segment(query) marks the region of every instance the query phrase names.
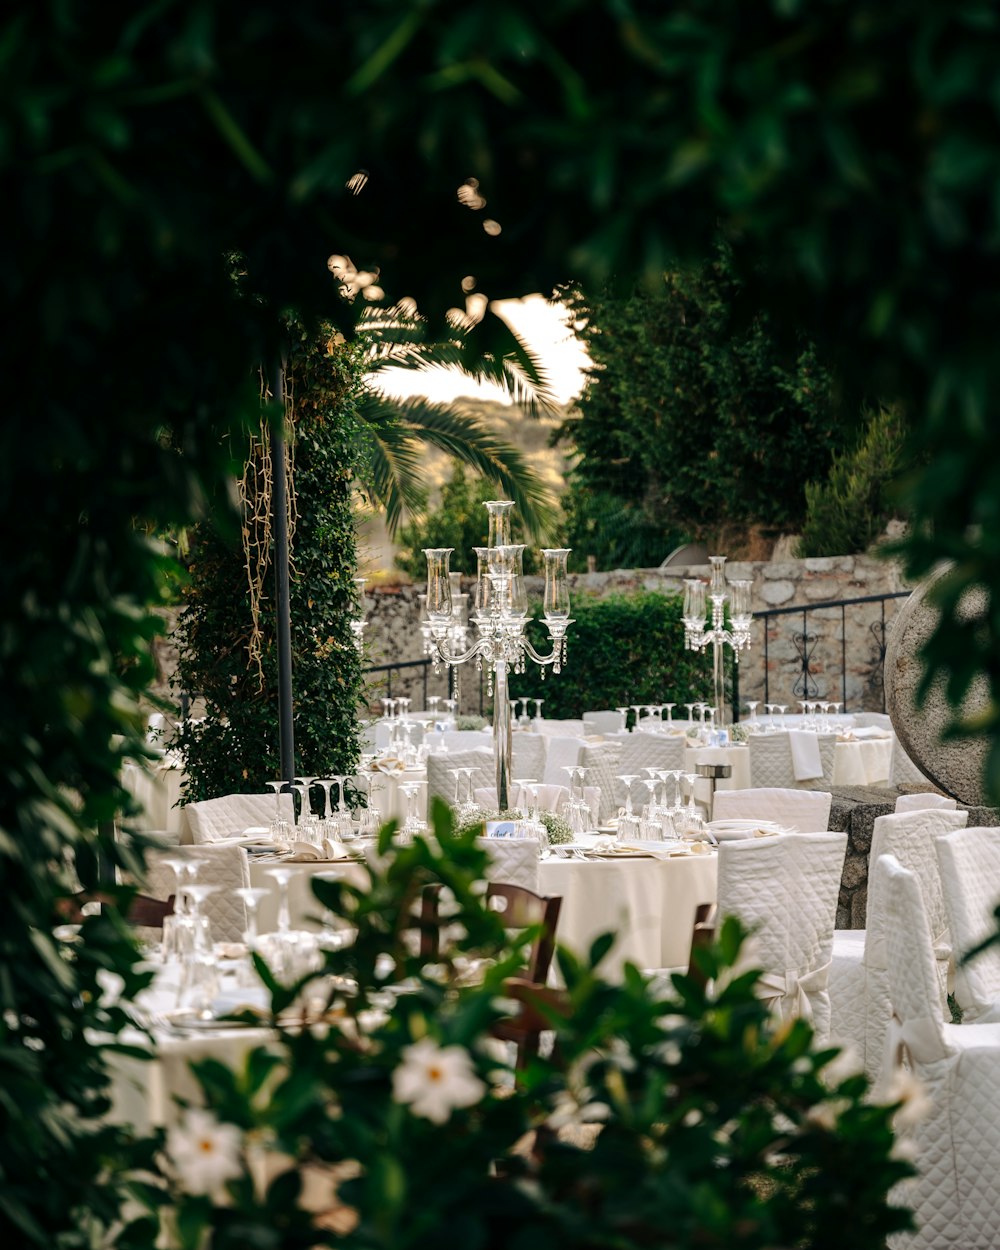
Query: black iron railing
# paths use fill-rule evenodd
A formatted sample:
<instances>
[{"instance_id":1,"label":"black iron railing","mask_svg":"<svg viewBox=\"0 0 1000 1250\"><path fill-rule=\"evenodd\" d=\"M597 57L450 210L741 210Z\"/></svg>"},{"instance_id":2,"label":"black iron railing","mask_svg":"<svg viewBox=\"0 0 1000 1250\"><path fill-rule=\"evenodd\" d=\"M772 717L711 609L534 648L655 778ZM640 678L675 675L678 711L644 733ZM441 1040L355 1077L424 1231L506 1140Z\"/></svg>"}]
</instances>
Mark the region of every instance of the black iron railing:
<instances>
[{"instance_id":1,"label":"black iron railing","mask_svg":"<svg viewBox=\"0 0 1000 1250\"><path fill-rule=\"evenodd\" d=\"M847 610L858 605L879 604L879 618L871 623L868 628L877 649L872 666L881 674L886 648L886 602L909 597L909 590L840 600L820 601L806 605L776 608L755 613L755 621L762 622L764 629L764 703L771 702L769 687L769 619L787 616L801 616L801 630L793 633L792 640L800 659L801 669L793 687L795 698L810 699L821 693L812 668L812 660L820 637L819 633L809 631L809 615L822 610L840 609L840 667L841 701L844 711L848 711L847 663L848 645ZM882 710L885 710L884 681L882 687Z\"/></svg>"}]
</instances>

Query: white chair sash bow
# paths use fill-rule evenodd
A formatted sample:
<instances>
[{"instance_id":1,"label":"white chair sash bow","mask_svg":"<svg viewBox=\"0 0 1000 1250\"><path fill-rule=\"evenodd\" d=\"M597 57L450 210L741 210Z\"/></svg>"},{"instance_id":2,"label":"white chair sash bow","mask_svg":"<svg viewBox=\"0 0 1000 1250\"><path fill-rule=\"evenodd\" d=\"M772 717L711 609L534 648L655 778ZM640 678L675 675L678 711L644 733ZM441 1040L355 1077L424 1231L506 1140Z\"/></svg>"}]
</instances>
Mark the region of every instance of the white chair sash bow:
<instances>
[{"instance_id":1,"label":"white chair sash bow","mask_svg":"<svg viewBox=\"0 0 1000 1250\"><path fill-rule=\"evenodd\" d=\"M797 970L787 970L783 973L765 972L759 978L757 991L759 997L782 1015L800 1015L812 1021L813 1015L812 995L827 990L831 961L827 961L818 967L801 973Z\"/></svg>"}]
</instances>

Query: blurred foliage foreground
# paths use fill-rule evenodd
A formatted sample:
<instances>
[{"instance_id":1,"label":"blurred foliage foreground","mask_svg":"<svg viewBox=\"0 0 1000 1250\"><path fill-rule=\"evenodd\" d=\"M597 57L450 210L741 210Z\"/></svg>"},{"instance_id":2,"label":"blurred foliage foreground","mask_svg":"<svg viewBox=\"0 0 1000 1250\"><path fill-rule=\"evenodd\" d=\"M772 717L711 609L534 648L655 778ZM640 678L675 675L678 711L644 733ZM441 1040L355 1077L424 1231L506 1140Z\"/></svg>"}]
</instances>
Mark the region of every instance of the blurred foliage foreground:
<instances>
[{"instance_id":1,"label":"blurred foliage foreground","mask_svg":"<svg viewBox=\"0 0 1000 1250\"><path fill-rule=\"evenodd\" d=\"M355 933L352 944L328 951L322 971L282 985L257 961L272 991L276 1044L252 1051L235 1071L212 1059L195 1064L205 1105L181 1110L173 1125L146 1146L150 1169L132 1188L149 1210L118 1236L118 1247L148 1247L161 1229L183 1250L290 1250L325 1245L437 1250L444 1232L459 1245L484 1248L697 1246L722 1249L792 1246L838 1250L849 1226L853 1248L882 1250L887 1232L909 1226L909 1211L886 1201L889 1188L913 1172L895 1153L893 1119L901 1107L867 1103L865 1076L850 1073L835 1050L815 1050L807 1021L778 1022L754 994L755 973L739 955L743 935L728 921L715 948L702 952L701 971L713 979L710 992L688 975L675 975L667 988L628 966L622 985L608 984L596 967L613 940L599 938L583 963L560 952L565 994L561 1008L543 1006L557 1040L550 1058L534 1058L516 1077L505 1049L489 1039L491 1027L517 1009L504 990L531 930L510 935L479 889L488 858L473 830L456 833L449 808L437 800L433 812L434 835L393 847L394 824L383 828L377 856L361 885L315 880L317 901ZM425 887L439 887L447 938L431 963L417 955L416 911Z\"/></svg>"}]
</instances>

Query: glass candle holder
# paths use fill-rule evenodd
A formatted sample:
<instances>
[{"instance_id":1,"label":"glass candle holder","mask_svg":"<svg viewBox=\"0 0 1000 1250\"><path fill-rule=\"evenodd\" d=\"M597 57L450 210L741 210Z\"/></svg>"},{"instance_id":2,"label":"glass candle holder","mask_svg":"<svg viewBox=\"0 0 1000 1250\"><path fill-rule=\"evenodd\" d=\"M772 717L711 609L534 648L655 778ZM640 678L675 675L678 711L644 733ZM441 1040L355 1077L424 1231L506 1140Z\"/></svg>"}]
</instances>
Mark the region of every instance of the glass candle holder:
<instances>
[{"instance_id":1,"label":"glass candle holder","mask_svg":"<svg viewBox=\"0 0 1000 1250\"><path fill-rule=\"evenodd\" d=\"M569 617L570 605L568 584L567 559L571 549L542 549L545 579L543 609L546 619L565 619Z\"/></svg>"},{"instance_id":2,"label":"glass candle holder","mask_svg":"<svg viewBox=\"0 0 1000 1250\"><path fill-rule=\"evenodd\" d=\"M513 502L495 500L483 502L489 517L488 546L492 548L510 545L512 537L510 514L514 507Z\"/></svg>"},{"instance_id":3,"label":"glass candle holder","mask_svg":"<svg viewBox=\"0 0 1000 1250\"><path fill-rule=\"evenodd\" d=\"M424 549L428 568L426 609L428 619L433 623L446 623L452 615L452 597L449 564L453 548L441 548L439 549Z\"/></svg>"}]
</instances>

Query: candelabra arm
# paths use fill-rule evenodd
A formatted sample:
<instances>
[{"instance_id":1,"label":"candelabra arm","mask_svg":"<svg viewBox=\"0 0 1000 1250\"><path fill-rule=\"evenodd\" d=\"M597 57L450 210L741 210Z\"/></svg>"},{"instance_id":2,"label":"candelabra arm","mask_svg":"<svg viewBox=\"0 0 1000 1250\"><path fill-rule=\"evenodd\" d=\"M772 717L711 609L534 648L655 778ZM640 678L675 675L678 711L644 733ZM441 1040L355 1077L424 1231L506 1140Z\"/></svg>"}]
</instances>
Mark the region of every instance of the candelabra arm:
<instances>
[{"instance_id":1,"label":"candelabra arm","mask_svg":"<svg viewBox=\"0 0 1000 1250\"><path fill-rule=\"evenodd\" d=\"M466 650L459 654L451 653L446 646L446 639L436 639L432 637L430 641L432 658L449 666L457 666L465 663L479 656L489 658L492 650L491 641L488 637L482 637L478 639Z\"/></svg>"},{"instance_id":2,"label":"candelabra arm","mask_svg":"<svg viewBox=\"0 0 1000 1250\"><path fill-rule=\"evenodd\" d=\"M533 646L527 638L522 638L521 643L524 650L534 662L540 665L545 666L555 663L561 654L562 640L558 639L553 641L553 648L550 654L546 656L539 653Z\"/></svg>"}]
</instances>

